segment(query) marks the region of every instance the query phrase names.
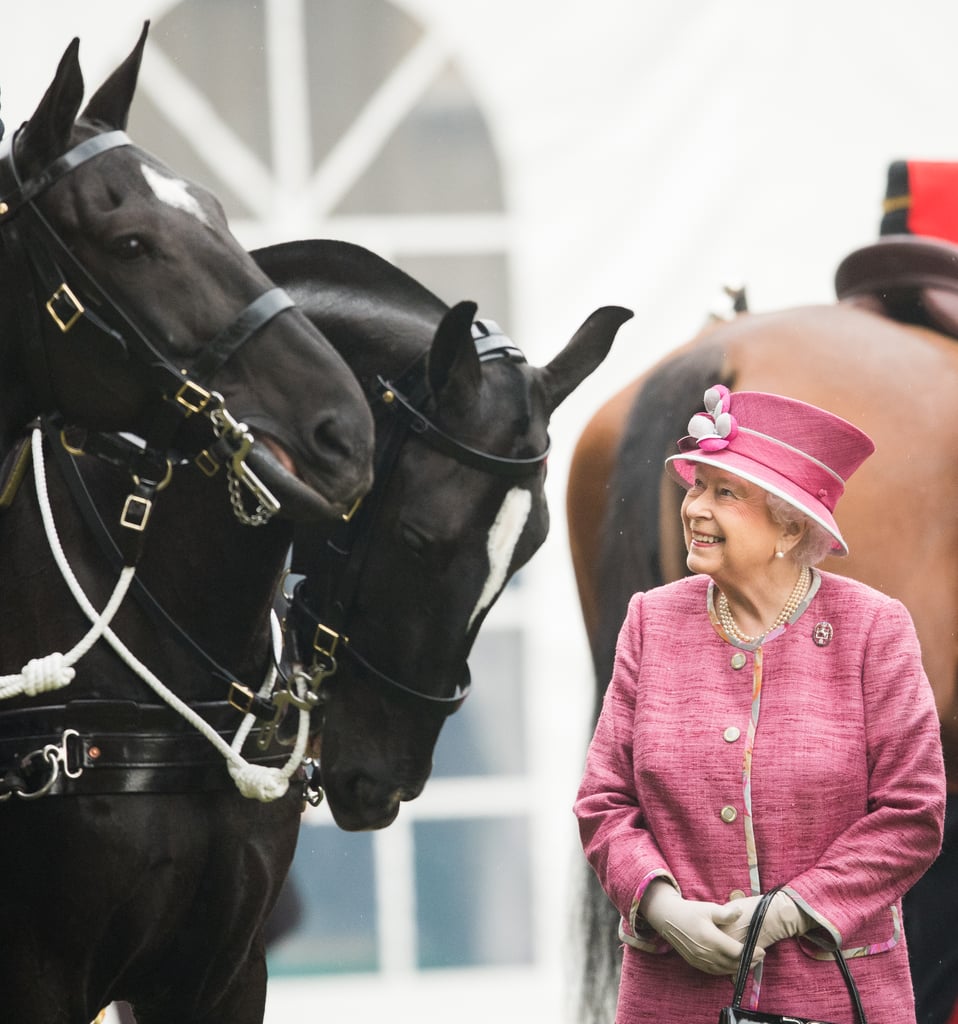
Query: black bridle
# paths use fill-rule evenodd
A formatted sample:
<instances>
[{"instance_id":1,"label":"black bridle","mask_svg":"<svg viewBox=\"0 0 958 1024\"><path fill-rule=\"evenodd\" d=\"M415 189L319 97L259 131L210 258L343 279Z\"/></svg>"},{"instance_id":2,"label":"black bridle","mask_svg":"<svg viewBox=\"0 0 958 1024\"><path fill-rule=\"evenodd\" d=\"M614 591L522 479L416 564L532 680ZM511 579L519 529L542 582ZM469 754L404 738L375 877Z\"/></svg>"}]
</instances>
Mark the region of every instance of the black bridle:
<instances>
[{"instance_id":1,"label":"black bridle","mask_svg":"<svg viewBox=\"0 0 958 1024\"><path fill-rule=\"evenodd\" d=\"M136 540L114 548L120 562L129 566L137 560L153 497L187 453L174 448L174 438L183 422L193 416L209 419L215 437L194 458L208 476L227 461L256 495L274 500L243 462L253 436L232 418L210 383L230 357L276 316L295 305L283 289L270 287L202 348L190 371L176 367L78 259L35 203L48 189L87 161L132 142L123 131L110 131L81 142L33 177L23 181L15 165L14 138L0 143L0 246L6 258L4 287L15 297L17 315L29 359L46 369L48 338L68 333L82 321L140 359L162 400L147 437L139 443L124 435L85 431L78 443L56 412L49 375L38 380L47 414L39 421L54 452L72 463L72 454L92 454L124 470L135 482L119 521ZM0 802L15 793L25 799L61 792L159 792L231 787L220 758L211 754L204 738L182 730L182 723L169 708L95 699L59 705L0 712L4 724L0 755ZM273 711L195 646L214 672L231 680L230 699L196 706L214 717L226 736L237 711L269 718ZM109 732L115 761L103 761L96 730ZM286 757L274 751L253 759L266 765ZM80 780L84 768L96 766L101 770ZM192 643L181 629L173 634L183 642ZM104 527L97 536L101 543L110 535ZM85 708L82 727L74 712Z\"/></svg>"},{"instance_id":2,"label":"black bridle","mask_svg":"<svg viewBox=\"0 0 958 1024\"><path fill-rule=\"evenodd\" d=\"M118 344L124 352L132 352L141 360L163 401L145 440L152 451L171 450L173 437L184 420L200 413L216 424L217 437L227 436L238 465L251 445L251 436L224 410L222 397L210 388L212 380L229 358L272 319L295 304L282 288L270 288L242 310L235 320L204 346L191 371L175 366L79 260L39 209L35 201L53 185L85 163L116 148L134 145L125 132L117 130L100 133L74 146L33 177L23 181L16 166L15 144L22 127L6 142L0 143L0 241L8 256L8 264L17 279L13 282L25 343L39 365L47 366L46 339L57 331L65 335L83 320ZM48 377L38 383L47 389L46 405L55 406ZM140 503L136 501L137 518L132 528L142 529ZM106 312L94 312L93 305Z\"/></svg>"},{"instance_id":3,"label":"black bridle","mask_svg":"<svg viewBox=\"0 0 958 1024\"><path fill-rule=\"evenodd\" d=\"M289 596L286 624L286 636L292 662L309 666L310 692L313 703L321 703L321 690L326 680L336 673L339 655L348 656L389 695L445 715L453 714L463 703L471 687L468 664L464 665L464 678L451 696L432 695L405 684L373 665L348 639L348 622L360 587L383 499L405 442L414 438L463 465L488 473L513 479L527 478L542 471L549 454L549 444L543 452L528 458L502 456L474 448L445 433L421 410L430 393L424 355L394 382L378 375L376 392L382 408L392 418L377 456L373 487L359 508L341 524L335 535L318 547L296 539L291 570L306 573ZM475 321L471 332L481 362L504 358L522 364L526 358L492 320ZM297 698L286 690L286 703L297 703Z\"/></svg>"}]
</instances>

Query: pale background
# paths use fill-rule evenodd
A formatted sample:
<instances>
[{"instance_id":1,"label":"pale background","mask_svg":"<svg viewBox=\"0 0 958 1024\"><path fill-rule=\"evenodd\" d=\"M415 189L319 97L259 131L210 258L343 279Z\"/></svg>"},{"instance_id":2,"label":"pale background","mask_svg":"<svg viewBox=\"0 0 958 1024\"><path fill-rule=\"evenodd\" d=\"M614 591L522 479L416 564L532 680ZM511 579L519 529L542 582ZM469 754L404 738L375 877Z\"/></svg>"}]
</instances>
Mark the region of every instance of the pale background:
<instances>
[{"instance_id":1,"label":"pale background","mask_svg":"<svg viewBox=\"0 0 958 1024\"><path fill-rule=\"evenodd\" d=\"M570 569L563 509L568 463L577 437L594 408L653 360L694 333L710 310L722 308L721 285L745 282L755 311L831 300L834 269L842 256L876 237L887 166L895 158L949 159L957 155L958 5L942 0L678 0L392 0L424 25L465 74L492 131L502 165L509 225L511 318L506 327L534 362L545 363L593 308L614 302L636 310L606 362L555 416L548 482L554 529L528 575L535 713L546 721L549 740L535 745L540 847L535 884L539 892L537 963L530 969L274 983L267 1020L379 1020L438 1022L561 1020L567 1017L565 934L570 875L576 854L571 805L586 737L591 685L588 657ZM83 71L91 88L130 50L144 17L156 18L175 4L161 0L4 0L0 31L0 112L9 130L31 114L71 36L80 35ZM301 0L263 0L278 15ZM318 222L307 233L327 234Z\"/></svg>"}]
</instances>

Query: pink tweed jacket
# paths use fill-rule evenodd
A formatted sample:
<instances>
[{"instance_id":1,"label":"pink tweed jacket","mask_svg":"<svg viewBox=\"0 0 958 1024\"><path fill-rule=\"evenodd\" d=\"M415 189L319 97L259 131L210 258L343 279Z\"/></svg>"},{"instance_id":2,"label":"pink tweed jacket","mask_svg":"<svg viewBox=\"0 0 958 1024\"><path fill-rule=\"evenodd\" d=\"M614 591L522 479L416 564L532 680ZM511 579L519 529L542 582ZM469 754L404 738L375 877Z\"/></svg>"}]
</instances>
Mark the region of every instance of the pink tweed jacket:
<instances>
[{"instance_id":1,"label":"pink tweed jacket","mask_svg":"<svg viewBox=\"0 0 958 1024\"><path fill-rule=\"evenodd\" d=\"M791 896L819 923L805 938L775 944L748 997L758 1008L850 1024L853 1016L841 974L825 949L838 942L849 957L870 1024L915 1024L913 1001L901 920L901 897L935 859L941 844L945 787L937 714L911 618L901 604L855 581L822 572L820 585L797 621L755 651L734 646L714 628L707 609L708 577L696 576L633 597L618 642L614 672L589 751L575 810L586 855L623 919L624 956L617 1023L712 1024L731 995L731 979L711 977L691 968L636 916L638 901L653 877L673 878L684 897L720 903L785 883Z\"/></svg>"}]
</instances>

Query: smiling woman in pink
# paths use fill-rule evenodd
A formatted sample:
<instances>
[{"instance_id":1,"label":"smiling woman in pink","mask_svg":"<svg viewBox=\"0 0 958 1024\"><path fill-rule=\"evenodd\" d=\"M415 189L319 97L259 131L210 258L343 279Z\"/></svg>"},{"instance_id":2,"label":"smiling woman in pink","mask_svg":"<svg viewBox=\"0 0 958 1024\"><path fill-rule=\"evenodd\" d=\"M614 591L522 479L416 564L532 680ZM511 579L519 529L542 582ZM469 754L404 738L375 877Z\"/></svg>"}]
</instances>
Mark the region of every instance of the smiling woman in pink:
<instances>
[{"instance_id":1,"label":"smiling woman in pink","mask_svg":"<svg viewBox=\"0 0 958 1024\"><path fill-rule=\"evenodd\" d=\"M614 672L589 751L575 807L585 854L622 918L623 959L616 1024L716 1024L721 1006L729 1004L745 932L760 894L780 884L763 925L746 994L747 1007L847 1024L855 1019L844 981L829 951L839 946L850 963L869 1024L916 1024L900 899L930 865L941 845L945 790L938 721L912 621L902 604L857 582L815 568L827 555L848 553L833 513L848 478L873 451L871 439L851 424L821 409L780 396L715 387L667 465L686 490L681 512L691 577L633 597L618 639Z\"/></svg>"}]
</instances>

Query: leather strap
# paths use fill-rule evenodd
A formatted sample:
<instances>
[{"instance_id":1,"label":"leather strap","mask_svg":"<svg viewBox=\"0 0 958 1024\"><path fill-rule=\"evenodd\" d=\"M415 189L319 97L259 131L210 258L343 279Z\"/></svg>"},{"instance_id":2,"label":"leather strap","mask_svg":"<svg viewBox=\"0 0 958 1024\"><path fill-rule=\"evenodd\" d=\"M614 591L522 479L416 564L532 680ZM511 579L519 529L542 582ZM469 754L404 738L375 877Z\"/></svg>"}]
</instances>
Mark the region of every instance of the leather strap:
<instances>
[{"instance_id":1,"label":"leather strap","mask_svg":"<svg viewBox=\"0 0 958 1024\"><path fill-rule=\"evenodd\" d=\"M427 418L396 386L379 376L378 381L378 391L387 407L405 420L410 431L433 449L454 459L463 465L500 476L518 479L528 477L541 469L549 455L551 444L547 443L544 451L532 457L520 458L501 456L476 449L448 435Z\"/></svg>"},{"instance_id":2,"label":"leather strap","mask_svg":"<svg viewBox=\"0 0 958 1024\"><path fill-rule=\"evenodd\" d=\"M126 548L122 547L106 524L81 472L77 459L65 450L60 443L55 427L45 418L43 422L52 454L88 529L95 538L103 554L113 569L119 571L123 565L132 564L128 541L121 532L121 539ZM218 663L168 612L138 576L134 576L131 585L131 593L159 629L164 630L190 655L198 659L208 673L228 692L241 683L236 674ZM275 708L271 701L256 694L257 687L243 686L243 692L248 695L247 711L261 720L272 720L275 715ZM143 534L135 534L134 539L141 538Z\"/></svg>"},{"instance_id":3,"label":"leather strap","mask_svg":"<svg viewBox=\"0 0 958 1024\"><path fill-rule=\"evenodd\" d=\"M0 198L7 207L0 216L7 217L12 216L25 204L30 202L45 191L61 178L70 173L86 161L116 147L132 145L132 141L124 131L117 130L100 133L80 143L52 162L42 172L25 182L21 182L12 159L12 150L17 133L0 148L0 162L9 166L10 176L0 180L0 184L6 191Z\"/></svg>"},{"instance_id":4,"label":"leather strap","mask_svg":"<svg viewBox=\"0 0 958 1024\"><path fill-rule=\"evenodd\" d=\"M774 887L762 896L753 914L744 943L731 1006L733 1010L742 1010L741 1004L752 959L766 913L774 896L785 888L782 884ZM840 948L835 948L832 952L845 981L859 1024L867 1024L859 993Z\"/></svg>"},{"instance_id":5,"label":"leather strap","mask_svg":"<svg viewBox=\"0 0 958 1024\"><path fill-rule=\"evenodd\" d=\"M274 287L261 295L247 306L232 323L225 328L210 342L204 346L192 369L192 374L198 381L209 381L235 351L280 313L294 306L293 300L282 288Z\"/></svg>"},{"instance_id":6,"label":"leather strap","mask_svg":"<svg viewBox=\"0 0 958 1024\"><path fill-rule=\"evenodd\" d=\"M145 705L130 701L80 700L61 705L22 709L0 713L0 798L22 789L29 793L44 782L45 763L39 755L47 745L66 750L69 771L61 770L46 795L75 795L132 793L165 793L226 790L234 786L223 758L206 737L189 727L173 710L164 705ZM236 710L225 702L205 702L191 705L228 743L235 733ZM258 731L252 730L245 746L252 752L243 756L252 764L280 767L287 762L288 752L274 744L268 752L257 751Z\"/></svg>"}]
</instances>

